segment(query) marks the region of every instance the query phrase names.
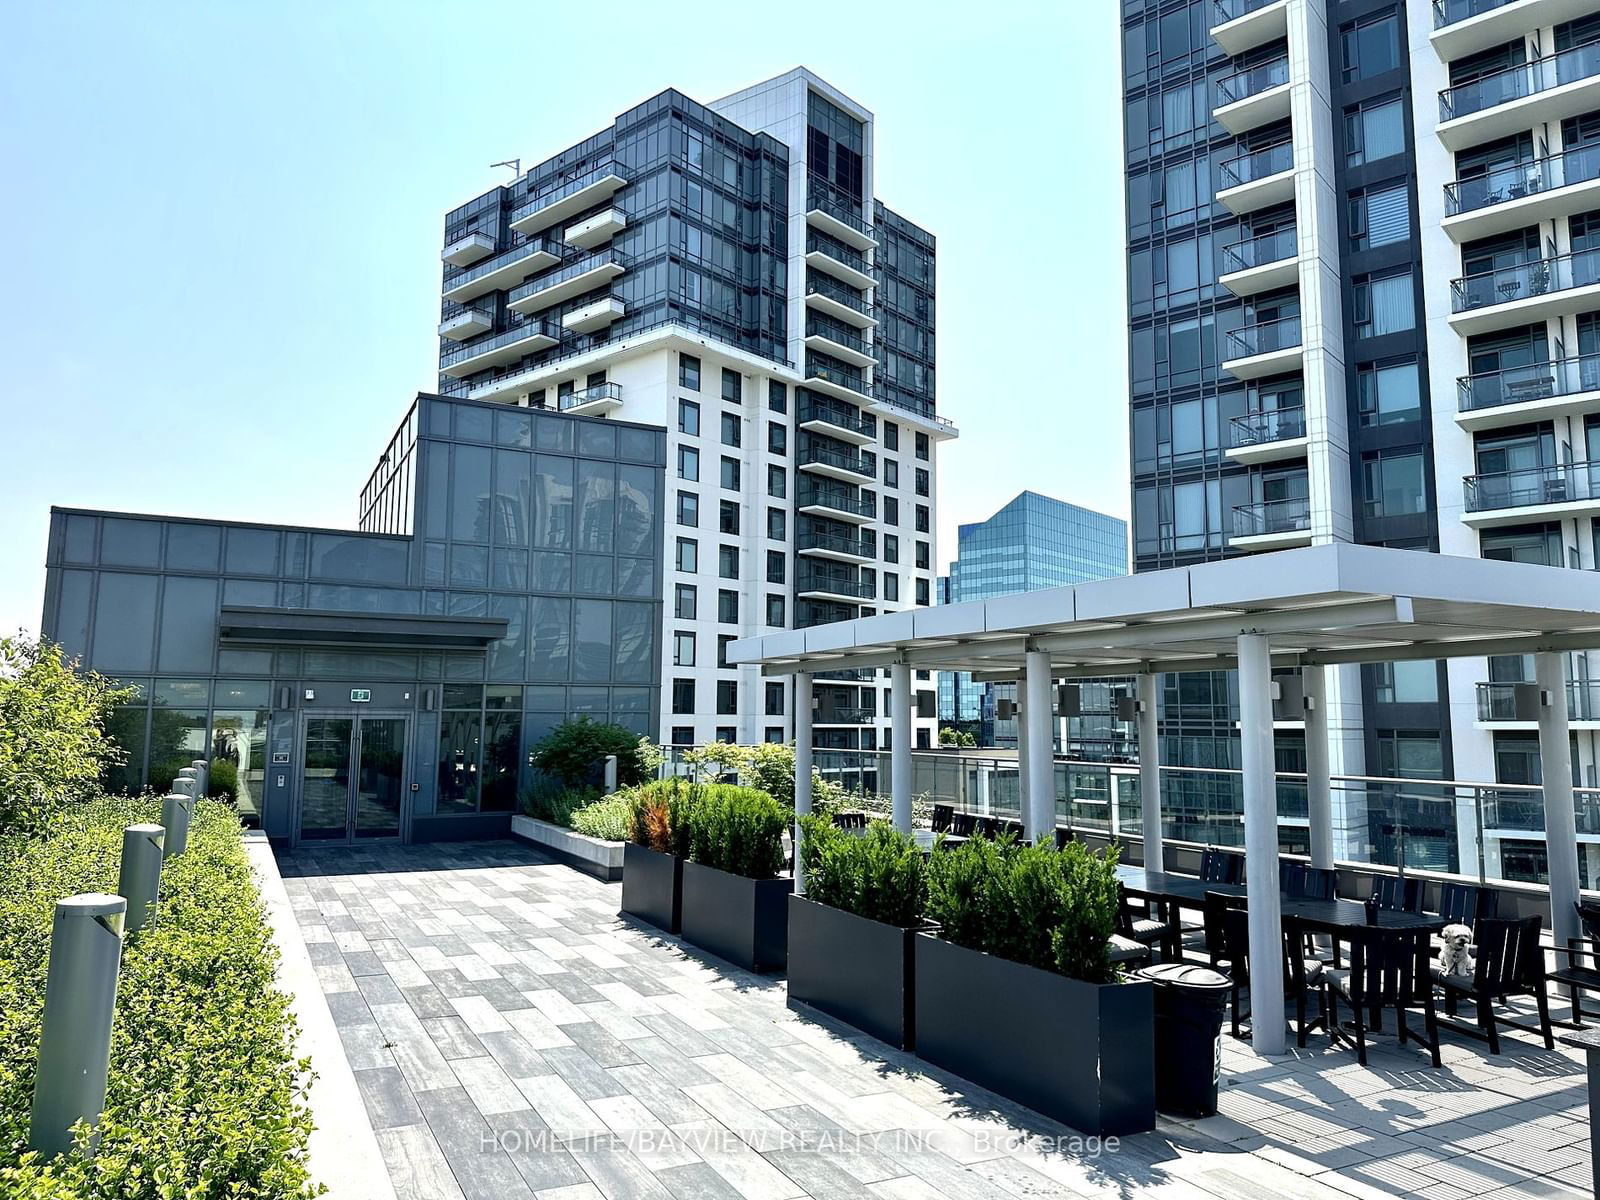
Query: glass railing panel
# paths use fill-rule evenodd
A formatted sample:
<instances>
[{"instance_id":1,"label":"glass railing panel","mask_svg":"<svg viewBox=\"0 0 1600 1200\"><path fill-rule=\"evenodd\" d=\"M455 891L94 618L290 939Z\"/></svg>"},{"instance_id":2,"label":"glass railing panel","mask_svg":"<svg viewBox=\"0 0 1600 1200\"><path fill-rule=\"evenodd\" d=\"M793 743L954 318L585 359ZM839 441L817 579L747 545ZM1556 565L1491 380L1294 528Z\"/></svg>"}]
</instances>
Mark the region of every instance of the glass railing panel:
<instances>
[{"instance_id":1,"label":"glass railing panel","mask_svg":"<svg viewBox=\"0 0 1600 1200\"><path fill-rule=\"evenodd\" d=\"M1235 103L1289 82L1289 60L1285 57L1225 77L1216 83L1216 104L1220 107Z\"/></svg>"},{"instance_id":2,"label":"glass railing panel","mask_svg":"<svg viewBox=\"0 0 1600 1200\"><path fill-rule=\"evenodd\" d=\"M1499 473L1468 476L1464 481L1465 506L1469 513L1530 506L1592 501L1600 498L1600 461L1529 468Z\"/></svg>"},{"instance_id":3,"label":"glass railing panel","mask_svg":"<svg viewBox=\"0 0 1600 1200\"><path fill-rule=\"evenodd\" d=\"M1310 527L1310 500L1305 497L1295 497L1234 507L1233 537L1259 536L1280 533L1308 531Z\"/></svg>"},{"instance_id":4,"label":"glass railing panel","mask_svg":"<svg viewBox=\"0 0 1600 1200\"><path fill-rule=\"evenodd\" d=\"M1306 436L1306 409L1302 406L1259 411L1234 418L1231 422L1232 445L1237 448L1266 444Z\"/></svg>"},{"instance_id":5,"label":"glass railing panel","mask_svg":"<svg viewBox=\"0 0 1600 1200\"><path fill-rule=\"evenodd\" d=\"M1231 188L1278 174L1291 168L1293 164L1293 141L1283 141L1224 162L1219 169L1222 189Z\"/></svg>"},{"instance_id":6,"label":"glass railing panel","mask_svg":"<svg viewBox=\"0 0 1600 1200\"><path fill-rule=\"evenodd\" d=\"M1452 312L1459 313L1534 297L1600 284L1600 249L1586 249L1571 254L1522 262L1452 280Z\"/></svg>"}]
</instances>

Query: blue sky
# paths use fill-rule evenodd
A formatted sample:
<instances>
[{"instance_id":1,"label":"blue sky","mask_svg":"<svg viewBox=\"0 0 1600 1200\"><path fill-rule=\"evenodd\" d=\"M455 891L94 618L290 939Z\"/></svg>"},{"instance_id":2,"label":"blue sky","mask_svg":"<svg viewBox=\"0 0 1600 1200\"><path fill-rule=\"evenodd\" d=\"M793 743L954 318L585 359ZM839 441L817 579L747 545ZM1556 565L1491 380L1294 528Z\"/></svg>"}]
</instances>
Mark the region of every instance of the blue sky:
<instances>
[{"instance_id":1,"label":"blue sky","mask_svg":"<svg viewBox=\"0 0 1600 1200\"><path fill-rule=\"evenodd\" d=\"M8 10L6 70L0 74L0 206L11 245L0 298L6 516L0 522L0 630L38 627L50 504L339 526L354 524L357 491L413 393L434 385L443 213L509 176L486 165L517 156L530 165L607 125L618 112L670 85L705 101L803 63L876 112L878 194L938 236L939 406L963 431L941 454L939 561L953 554L955 525L987 516L1023 487L1126 516L1125 323L1116 5L1109 0L804 6L806 16L754 3L456 4L118 4L83 1Z\"/></svg>"}]
</instances>

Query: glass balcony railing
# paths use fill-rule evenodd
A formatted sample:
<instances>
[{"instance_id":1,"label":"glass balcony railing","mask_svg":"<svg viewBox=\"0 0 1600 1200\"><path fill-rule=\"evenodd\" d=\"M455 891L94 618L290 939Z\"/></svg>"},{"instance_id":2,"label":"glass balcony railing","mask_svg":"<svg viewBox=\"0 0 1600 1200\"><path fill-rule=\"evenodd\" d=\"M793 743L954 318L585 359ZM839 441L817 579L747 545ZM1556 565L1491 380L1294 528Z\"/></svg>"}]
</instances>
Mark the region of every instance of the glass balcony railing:
<instances>
[{"instance_id":1,"label":"glass balcony railing","mask_svg":"<svg viewBox=\"0 0 1600 1200\"><path fill-rule=\"evenodd\" d=\"M1528 468L1498 473L1471 475L1464 478L1465 507L1468 514L1503 509L1600 500L1600 461Z\"/></svg>"},{"instance_id":2,"label":"glass balcony railing","mask_svg":"<svg viewBox=\"0 0 1600 1200\"><path fill-rule=\"evenodd\" d=\"M1514 682L1492 681L1479 681L1476 686L1477 720L1487 722L1534 720L1538 718L1525 714L1519 715L1516 700L1517 688L1525 685ZM1586 680L1568 680L1566 686L1569 720L1590 721L1600 719L1600 681Z\"/></svg>"},{"instance_id":3,"label":"glass balcony railing","mask_svg":"<svg viewBox=\"0 0 1600 1200\"><path fill-rule=\"evenodd\" d=\"M835 706L819 708L814 718L814 723L828 725L855 725L871 723L876 717L875 711L864 707L836 705Z\"/></svg>"},{"instance_id":4,"label":"glass balcony railing","mask_svg":"<svg viewBox=\"0 0 1600 1200\"><path fill-rule=\"evenodd\" d=\"M1589 249L1566 255L1520 263L1452 280L1452 313L1460 313L1528 298L1557 293L1600 283L1600 249Z\"/></svg>"},{"instance_id":5,"label":"glass balcony railing","mask_svg":"<svg viewBox=\"0 0 1600 1200\"><path fill-rule=\"evenodd\" d=\"M844 403L828 403L815 398L799 406L799 420L802 425L811 422L825 422L863 437L875 438L877 431L875 419Z\"/></svg>"},{"instance_id":6,"label":"glass balcony railing","mask_svg":"<svg viewBox=\"0 0 1600 1200\"><path fill-rule=\"evenodd\" d=\"M819 210L823 212L867 237L874 237L872 228L859 212L854 211L837 199L813 190L808 193L807 204L808 210Z\"/></svg>"},{"instance_id":7,"label":"glass balcony railing","mask_svg":"<svg viewBox=\"0 0 1600 1200\"><path fill-rule=\"evenodd\" d=\"M1294 497L1237 506L1233 510L1233 537L1260 536L1281 533L1307 531L1310 527L1310 502L1308 497Z\"/></svg>"},{"instance_id":8,"label":"glass balcony railing","mask_svg":"<svg viewBox=\"0 0 1600 1200\"><path fill-rule=\"evenodd\" d=\"M559 332L553 322L542 320L524 322L496 335L461 344L441 353L439 363L441 369L535 338L547 338L553 341L559 341Z\"/></svg>"},{"instance_id":9,"label":"glass balcony railing","mask_svg":"<svg viewBox=\"0 0 1600 1200\"><path fill-rule=\"evenodd\" d=\"M1504 7L1513 0L1433 0L1433 27L1437 29Z\"/></svg>"},{"instance_id":10,"label":"glass balcony railing","mask_svg":"<svg viewBox=\"0 0 1600 1200\"><path fill-rule=\"evenodd\" d=\"M876 477L876 461L873 455L848 452L838 448L814 443L801 447L797 462L801 467L810 464L830 466L868 477Z\"/></svg>"},{"instance_id":11,"label":"glass balcony railing","mask_svg":"<svg viewBox=\"0 0 1600 1200\"><path fill-rule=\"evenodd\" d=\"M1439 95L1440 121L1446 122L1581 80L1600 76L1600 40L1493 72L1476 79L1442 90Z\"/></svg>"},{"instance_id":12,"label":"glass balcony railing","mask_svg":"<svg viewBox=\"0 0 1600 1200\"><path fill-rule=\"evenodd\" d=\"M808 318L806 325L806 335L825 338L867 357L875 357L871 346L855 331L842 326L837 322L826 322Z\"/></svg>"},{"instance_id":13,"label":"glass balcony railing","mask_svg":"<svg viewBox=\"0 0 1600 1200\"><path fill-rule=\"evenodd\" d=\"M1216 106L1221 107L1241 101L1289 82L1289 60L1285 57L1230 75L1216 82Z\"/></svg>"},{"instance_id":14,"label":"glass balcony railing","mask_svg":"<svg viewBox=\"0 0 1600 1200\"><path fill-rule=\"evenodd\" d=\"M630 265L630 260L624 254L614 249L608 248L594 254L584 256L556 269L545 272L511 290L507 302L513 304L608 265L612 265L625 269Z\"/></svg>"},{"instance_id":15,"label":"glass balcony railing","mask_svg":"<svg viewBox=\"0 0 1600 1200\"><path fill-rule=\"evenodd\" d=\"M1239 359L1299 347L1302 342L1301 320L1299 316L1292 316L1273 321L1249 325L1228 333L1226 359Z\"/></svg>"},{"instance_id":16,"label":"glass balcony railing","mask_svg":"<svg viewBox=\"0 0 1600 1200\"><path fill-rule=\"evenodd\" d=\"M443 286L446 292L505 269L538 254L548 254L559 258L562 251L561 244L547 238L540 237L529 240L470 268L446 277Z\"/></svg>"},{"instance_id":17,"label":"glass balcony railing","mask_svg":"<svg viewBox=\"0 0 1600 1200\"><path fill-rule=\"evenodd\" d=\"M799 507L821 506L858 516L875 517L877 512L876 497L871 493L860 493L845 488L801 487L797 497Z\"/></svg>"},{"instance_id":18,"label":"glass balcony railing","mask_svg":"<svg viewBox=\"0 0 1600 1200\"><path fill-rule=\"evenodd\" d=\"M842 243L815 230L810 230L807 236L807 253L821 253L864 275L870 275L872 270L863 255Z\"/></svg>"},{"instance_id":19,"label":"glass balcony railing","mask_svg":"<svg viewBox=\"0 0 1600 1200\"><path fill-rule=\"evenodd\" d=\"M876 556L875 540L819 530L802 530L797 537L797 550L823 550L860 557L871 558Z\"/></svg>"},{"instance_id":20,"label":"glass balcony railing","mask_svg":"<svg viewBox=\"0 0 1600 1200\"><path fill-rule=\"evenodd\" d=\"M622 389L620 384L615 382L604 382L558 397L558 410L564 411L600 400L622 401Z\"/></svg>"},{"instance_id":21,"label":"glass balcony railing","mask_svg":"<svg viewBox=\"0 0 1600 1200\"><path fill-rule=\"evenodd\" d=\"M796 573L796 593L820 592L857 599L873 599L875 589L860 578L859 571L854 569L844 572L825 571L803 568Z\"/></svg>"},{"instance_id":22,"label":"glass balcony railing","mask_svg":"<svg viewBox=\"0 0 1600 1200\"><path fill-rule=\"evenodd\" d=\"M808 273L806 293L825 296L865 316L871 316L871 307L865 299L853 289L827 276Z\"/></svg>"},{"instance_id":23,"label":"glass balcony railing","mask_svg":"<svg viewBox=\"0 0 1600 1200\"><path fill-rule=\"evenodd\" d=\"M1260 411L1233 418L1231 422L1231 440L1234 448L1266 445L1275 442L1304 437L1307 431L1305 407L1301 406Z\"/></svg>"},{"instance_id":24,"label":"glass balcony railing","mask_svg":"<svg viewBox=\"0 0 1600 1200\"><path fill-rule=\"evenodd\" d=\"M1227 189L1270 177L1290 169L1293 165L1293 141L1285 140L1223 162L1219 168L1221 187Z\"/></svg>"},{"instance_id":25,"label":"glass balcony railing","mask_svg":"<svg viewBox=\"0 0 1600 1200\"><path fill-rule=\"evenodd\" d=\"M1276 2L1276 0L1213 0L1213 12L1212 21L1213 25L1223 24L1249 14Z\"/></svg>"},{"instance_id":26,"label":"glass balcony railing","mask_svg":"<svg viewBox=\"0 0 1600 1200\"><path fill-rule=\"evenodd\" d=\"M517 207L512 213L512 224L516 223L558 201L573 195L593 185L610 174L625 178L627 173L614 161L608 159L575 179L561 183L542 192Z\"/></svg>"},{"instance_id":27,"label":"glass balcony railing","mask_svg":"<svg viewBox=\"0 0 1600 1200\"><path fill-rule=\"evenodd\" d=\"M1541 362L1458 378L1458 412L1468 412L1600 390L1600 354L1590 354L1552 361Z\"/></svg>"},{"instance_id":28,"label":"glass balcony railing","mask_svg":"<svg viewBox=\"0 0 1600 1200\"><path fill-rule=\"evenodd\" d=\"M807 379L818 379L844 387L851 391L870 398L872 394L871 386L860 373L841 370L837 367L825 366L808 361L805 374Z\"/></svg>"},{"instance_id":29,"label":"glass balcony railing","mask_svg":"<svg viewBox=\"0 0 1600 1200\"><path fill-rule=\"evenodd\" d=\"M1556 155L1531 160L1446 184L1444 190L1446 216L1455 216L1573 185L1600 179L1600 143L1578 147Z\"/></svg>"},{"instance_id":30,"label":"glass balcony railing","mask_svg":"<svg viewBox=\"0 0 1600 1200\"><path fill-rule=\"evenodd\" d=\"M1296 257L1297 251L1297 230L1291 226L1252 238L1223 247L1224 273L1245 270Z\"/></svg>"}]
</instances>

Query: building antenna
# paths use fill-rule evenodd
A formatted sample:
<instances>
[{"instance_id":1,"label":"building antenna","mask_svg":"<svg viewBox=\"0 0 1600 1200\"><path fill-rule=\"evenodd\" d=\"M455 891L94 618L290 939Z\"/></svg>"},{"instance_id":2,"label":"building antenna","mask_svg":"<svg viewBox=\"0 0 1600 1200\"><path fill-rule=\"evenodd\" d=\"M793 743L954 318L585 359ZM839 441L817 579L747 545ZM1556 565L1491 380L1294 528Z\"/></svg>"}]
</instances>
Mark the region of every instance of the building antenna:
<instances>
[{"instance_id":1,"label":"building antenna","mask_svg":"<svg viewBox=\"0 0 1600 1200\"><path fill-rule=\"evenodd\" d=\"M509 167L513 173L514 177L520 176L520 158L513 158L515 159L490 164L491 169L497 167Z\"/></svg>"}]
</instances>

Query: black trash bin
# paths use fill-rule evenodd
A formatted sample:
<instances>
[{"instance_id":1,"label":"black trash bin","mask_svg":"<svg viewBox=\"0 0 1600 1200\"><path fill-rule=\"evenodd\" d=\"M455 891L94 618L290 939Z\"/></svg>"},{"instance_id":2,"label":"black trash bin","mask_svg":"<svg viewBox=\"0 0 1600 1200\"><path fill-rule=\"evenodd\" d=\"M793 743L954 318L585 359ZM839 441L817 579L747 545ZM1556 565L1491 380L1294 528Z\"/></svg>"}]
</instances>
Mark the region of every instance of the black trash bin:
<instances>
[{"instance_id":1,"label":"black trash bin","mask_svg":"<svg viewBox=\"0 0 1600 1200\"><path fill-rule=\"evenodd\" d=\"M1220 1064L1220 1033L1231 988L1229 977L1213 969L1195 964L1161 963L1136 971L1133 977L1155 983L1156 1105L1161 1111L1184 1116L1200 1117L1216 1115Z\"/></svg>"}]
</instances>

